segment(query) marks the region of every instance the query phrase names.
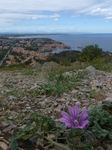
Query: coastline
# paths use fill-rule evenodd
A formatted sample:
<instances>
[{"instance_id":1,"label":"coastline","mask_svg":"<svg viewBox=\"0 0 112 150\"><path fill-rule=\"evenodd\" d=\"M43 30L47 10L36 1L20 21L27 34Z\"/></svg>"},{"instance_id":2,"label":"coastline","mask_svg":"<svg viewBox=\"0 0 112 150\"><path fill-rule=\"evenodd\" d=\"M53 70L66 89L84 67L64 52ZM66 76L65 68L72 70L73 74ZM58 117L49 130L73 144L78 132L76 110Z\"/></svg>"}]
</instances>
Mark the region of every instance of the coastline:
<instances>
[{"instance_id":1,"label":"coastline","mask_svg":"<svg viewBox=\"0 0 112 150\"><path fill-rule=\"evenodd\" d=\"M14 38L24 38L22 39L27 38L51 38L51 39L59 41L65 44L70 46L72 50L80 50L86 46L90 45L94 45L97 44L101 49L102 47L102 50L106 52L107 51L112 52L112 43L111 45L112 34L103 34L99 33L93 34L95 33L90 34L84 33L86 34L73 34L69 33L71 34L42 34L30 36L25 36L11 37ZM78 48L81 47L81 49Z\"/></svg>"}]
</instances>

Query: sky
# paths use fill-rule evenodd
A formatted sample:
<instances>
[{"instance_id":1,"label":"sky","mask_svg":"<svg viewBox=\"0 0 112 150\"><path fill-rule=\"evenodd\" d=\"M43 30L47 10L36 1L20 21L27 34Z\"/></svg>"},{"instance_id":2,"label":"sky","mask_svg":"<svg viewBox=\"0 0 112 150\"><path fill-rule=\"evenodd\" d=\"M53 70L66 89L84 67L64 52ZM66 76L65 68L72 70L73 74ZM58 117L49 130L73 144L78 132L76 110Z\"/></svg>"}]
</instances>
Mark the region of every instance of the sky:
<instances>
[{"instance_id":1,"label":"sky","mask_svg":"<svg viewBox=\"0 0 112 150\"><path fill-rule=\"evenodd\" d=\"M112 0L0 0L0 33L37 33L35 34L42 33L112 33Z\"/></svg>"}]
</instances>

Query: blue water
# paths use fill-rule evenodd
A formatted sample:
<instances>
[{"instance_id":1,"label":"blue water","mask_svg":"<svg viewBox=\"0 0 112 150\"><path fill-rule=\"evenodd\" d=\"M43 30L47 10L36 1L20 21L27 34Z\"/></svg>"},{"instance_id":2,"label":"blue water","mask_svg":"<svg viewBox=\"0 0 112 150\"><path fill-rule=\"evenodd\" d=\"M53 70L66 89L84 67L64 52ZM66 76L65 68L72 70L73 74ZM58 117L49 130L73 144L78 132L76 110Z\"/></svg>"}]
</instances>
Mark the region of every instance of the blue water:
<instances>
[{"instance_id":1,"label":"blue water","mask_svg":"<svg viewBox=\"0 0 112 150\"><path fill-rule=\"evenodd\" d=\"M18 38L51 38L51 39L59 41L64 43L70 46L72 50L81 50L82 47L84 48L84 47L89 45L93 45L97 44L100 48L102 48L103 51L108 51L112 52L112 34L62 34L58 35L44 35L28 36L23 36ZM79 48L80 46L81 48Z\"/></svg>"}]
</instances>

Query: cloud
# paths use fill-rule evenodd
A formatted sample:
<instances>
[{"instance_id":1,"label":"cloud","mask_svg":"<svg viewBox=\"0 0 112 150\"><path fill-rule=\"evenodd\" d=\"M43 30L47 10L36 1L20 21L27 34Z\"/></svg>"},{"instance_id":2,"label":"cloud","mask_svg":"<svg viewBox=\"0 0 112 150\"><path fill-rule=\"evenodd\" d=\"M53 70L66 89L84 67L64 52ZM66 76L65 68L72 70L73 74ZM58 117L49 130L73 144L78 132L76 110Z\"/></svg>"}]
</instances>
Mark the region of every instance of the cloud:
<instances>
[{"instance_id":1,"label":"cloud","mask_svg":"<svg viewBox=\"0 0 112 150\"><path fill-rule=\"evenodd\" d=\"M54 21L58 21L58 18L55 18Z\"/></svg>"},{"instance_id":2,"label":"cloud","mask_svg":"<svg viewBox=\"0 0 112 150\"><path fill-rule=\"evenodd\" d=\"M112 6L111 6L107 8L103 8L97 7L99 8L94 9L89 13L90 15L99 16L104 16L106 20L108 20L112 19Z\"/></svg>"},{"instance_id":3,"label":"cloud","mask_svg":"<svg viewBox=\"0 0 112 150\"><path fill-rule=\"evenodd\" d=\"M55 22L56 21L57 21L61 15L61 14L63 15L62 11L63 12L71 12L71 17L77 17L83 15L97 16L101 16L104 17L105 20L111 20L112 18L112 0L60 0L62 1L56 0L51 1L43 0L8 0L0 0L0 26L11 26L13 23L13 25L21 21L26 20L36 20L42 18L48 19L49 18L53 18Z\"/></svg>"},{"instance_id":4,"label":"cloud","mask_svg":"<svg viewBox=\"0 0 112 150\"><path fill-rule=\"evenodd\" d=\"M29 13L31 14L19 13L7 13L9 12L0 14L0 26L4 25L8 26L6 25L11 25L18 22L18 21L30 19L30 20L34 20L42 18L48 19L49 18L54 18L52 19L56 18L57 19L61 16L58 14L47 15L43 14L35 14Z\"/></svg>"},{"instance_id":5,"label":"cloud","mask_svg":"<svg viewBox=\"0 0 112 150\"><path fill-rule=\"evenodd\" d=\"M106 2L106 0L102 0L102 2L98 3L99 2L93 3L95 4L91 6L86 9L79 10L77 13L79 14L83 14L93 16L97 16L104 17L105 20L109 20L112 19L112 1L111 0L107 0Z\"/></svg>"},{"instance_id":6,"label":"cloud","mask_svg":"<svg viewBox=\"0 0 112 150\"><path fill-rule=\"evenodd\" d=\"M0 10L9 11L18 11L16 12L21 11L21 12L34 11L44 11L42 10L49 11L53 11L70 10L74 10L89 6L89 5L93 4L95 0L83 0L83 2L82 4L82 0L60 0L62 1L56 0L51 1L39 0L30 0L32 1L24 0L9 0L11 1L5 0L0 0Z\"/></svg>"},{"instance_id":7,"label":"cloud","mask_svg":"<svg viewBox=\"0 0 112 150\"><path fill-rule=\"evenodd\" d=\"M59 14L53 14L53 15L28 15L28 17L29 19L39 19L39 18L56 18L58 20L58 17L60 17L60 15ZM57 17L57 18L56 17Z\"/></svg>"}]
</instances>

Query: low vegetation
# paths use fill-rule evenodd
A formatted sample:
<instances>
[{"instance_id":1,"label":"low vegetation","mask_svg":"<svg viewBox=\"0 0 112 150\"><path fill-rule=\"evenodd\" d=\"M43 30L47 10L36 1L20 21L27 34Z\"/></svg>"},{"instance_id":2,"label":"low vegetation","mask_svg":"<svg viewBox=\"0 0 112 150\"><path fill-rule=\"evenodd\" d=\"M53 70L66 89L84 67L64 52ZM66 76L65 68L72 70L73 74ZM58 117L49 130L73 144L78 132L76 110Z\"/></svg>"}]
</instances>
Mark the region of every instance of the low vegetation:
<instances>
[{"instance_id":1,"label":"low vegetation","mask_svg":"<svg viewBox=\"0 0 112 150\"><path fill-rule=\"evenodd\" d=\"M49 56L46 61L54 61L61 64L65 66L70 66L72 62L78 61L83 62L89 66L90 65L94 66L97 69L107 71L111 71L112 69L112 56L111 52L106 52L102 51L102 49L97 46L99 45L88 45L90 46L86 46L83 50L82 48L82 52L76 51L68 51L62 52L58 54L54 54L53 56Z\"/></svg>"},{"instance_id":2,"label":"low vegetation","mask_svg":"<svg viewBox=\"0 0 112 150\"><path fill-rule=\"evenodd\" d=\"M88 66L91 65L97 69L107 71L111 71L112 69L112 53L110 52L106 52L102 51L102 49L97 46L99 45L89 45L82 49L82 51L74 51L76 50L70 51L64 51L59 53L55 53L54 55L47 56L49 57L45 60L40 60L34 57L34 59L35 61L40 63L43 64L43 63L53 61L60 64L64 66L71 66L71 63L73 63L77 61L81 62L82 64L82 62L88 65ZM22 60L26 59L22 56L22 53L11 52L12 55L14 55L15 60L18 65L20 61L16 56L19 55L19 56ZM31 59L29 59L29 60L25 62L25 64L26 66L30 64L31 63ZM4 61L3 68L6 65ZM19 65L16 66L19 67ZM13 64L12 66L14 66ZM5 51L4 52L5 54Z\"/></svg>"},{"instance_id":3,"label":"low vegetation","mask_svg":"<svg viewBox=\"0 0 112 150\"><path fill-rule=\"evenodd\" d=\"M69 90L70 90L74 87L78 85L80 86L81 85L77 82L80 81L83 77L84 79L84 74L82 73L77 73L79 74L75 75L74 74L71 70L71 74L69 75L64 74L62 70L55 70L57 71L52 70L48 75L47 80L47 82L43 84L43 83L41 84L39 84L37 85L41 88L37 89L39 90L34 93L38 93L45 94L48 96L51 95L58 96L58 97L65 92L69 92Z\"/></svg>"},{"instance_id":4,"label":"low vegetation","mask_svg":"<svg viewBox=\"0 0 112 150\"><path fill-rule=\"evenodd\" d=\"M10 140L10 148L16 150L17 150L22 140L26 141L31 138L35 136L35 137L38 141L37 146L37 148L42 149L49 149L53 147L53 145L54 145L63 149L64 150L88 150L97 148L99 150L106 150L108 149L106 145L105 144L105 140L112 140L112 105L100 105L102 106L97 106L88 112L88 116L87 119L89 120L89 124L84 128L83 129L77 128L65 128L64 124L59 123L55 123L51 118L43 116L35 112L30 115L32 116L26 117L26 123L25 128L21 129L16 126L11 139Z\"/></svg>"},{"instance_id":5,"label":"low vegetation","mask_svg":"<svg viewBox=\"0 0 112 150\"><path fill-rule=\"evenodd\" d=\"M47 62L52 61L59 63L63 65L68 66L73 62L77 61L79 59L80 53L79 51L65 51L63 52L57 53L52 56L49 56L46 61L49 61Z\"/></svg>"},{"instance_id":6,"label":"low vegetation","mask_svg":"<svg viewBox=\"0 0 112 150\"><path fill-rule=\"evenodd\" d=\"M8 51L9 50L0 50L0 61L4 58Z\"/></svg>"}]
</instances>

